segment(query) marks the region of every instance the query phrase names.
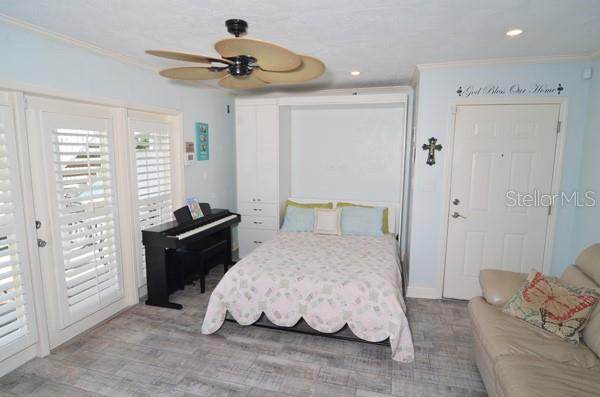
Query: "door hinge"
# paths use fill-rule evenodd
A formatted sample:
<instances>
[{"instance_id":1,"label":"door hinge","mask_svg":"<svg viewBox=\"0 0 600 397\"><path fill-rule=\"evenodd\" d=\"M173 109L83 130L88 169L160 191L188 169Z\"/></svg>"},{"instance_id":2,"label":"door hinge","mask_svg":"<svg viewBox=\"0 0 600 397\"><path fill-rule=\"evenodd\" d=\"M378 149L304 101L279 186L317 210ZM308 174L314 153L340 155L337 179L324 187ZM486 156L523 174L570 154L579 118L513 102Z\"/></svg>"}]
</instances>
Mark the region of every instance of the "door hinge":
<instances>
[{"instance_id":1,"label":"door hinge","mask_svg":"<svg viewBox=\"0 0 600 397\"><path fill-rule=\"evenodd\" d=\"M23 96L23 104L25 109L28 109L29 107L28 100L27 96Z\"/></svg>"},{"instance_id":2,"label":"door hinge","mask_svg":"<svg viewBox=\"0 0 600 397\"><path fill-rule=\"evenodd\" d=\"M550 216L552 212L552 205L549 205L548 208L548 216Z\"/></svg>"},{"instance_id":3,"label":"door hinge","mask_svg":"<svg viewBox=\"0 0 600 397\"><path fill-rule=\"evenodd\" d=\"M557 123L557 134L560 133L562 123L563 122L559 121Z\"/></svg>"}]
</instances>

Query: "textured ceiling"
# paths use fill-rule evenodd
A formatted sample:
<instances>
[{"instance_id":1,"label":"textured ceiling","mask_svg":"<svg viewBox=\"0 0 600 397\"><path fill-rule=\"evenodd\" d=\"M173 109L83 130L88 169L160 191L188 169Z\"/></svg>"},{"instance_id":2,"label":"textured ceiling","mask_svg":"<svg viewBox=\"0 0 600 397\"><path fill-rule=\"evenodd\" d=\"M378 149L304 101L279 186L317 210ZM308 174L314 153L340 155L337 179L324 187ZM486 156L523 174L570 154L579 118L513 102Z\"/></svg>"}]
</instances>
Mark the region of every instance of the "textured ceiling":
<instances>
[{"instance_id":1,"label":"textured ceiling","mask_svg":"<svg viewBox=\"0 0 600 397\"><path fill-rule=\"evenodd\" d=\"M596 0L368 0L263 0L259 1L233 0L4 0L0 2L1 13L33 24L157 66L169 66L176 63L145 55L144 49L161 48L217 55L213 47L214 42L228 36L223 22L230 18L242 18L249 22L249 36L276 42L297 52L316 56L324 61L328 69L325 75L310 85L322 87L353 87L398 85L410 81L416 64L515 57L570 55L590 53L600 49L600 1ZM507 29L516 26L525 28L527 33L517 38L508 38L504 34ZM358 77L353 77L348 73L356 68L363 73Z\"/></svg>"}]
</instances>

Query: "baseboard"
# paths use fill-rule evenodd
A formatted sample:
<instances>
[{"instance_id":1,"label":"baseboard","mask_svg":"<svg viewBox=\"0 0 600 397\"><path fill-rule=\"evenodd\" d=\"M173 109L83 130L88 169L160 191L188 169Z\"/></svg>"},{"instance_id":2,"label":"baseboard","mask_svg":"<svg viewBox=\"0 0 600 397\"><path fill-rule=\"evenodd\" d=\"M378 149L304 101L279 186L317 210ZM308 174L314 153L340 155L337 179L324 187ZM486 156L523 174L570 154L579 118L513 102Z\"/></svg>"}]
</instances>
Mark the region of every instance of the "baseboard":
<instances>
[{"instance_id":1,"label":"baseboard","mask_svg":"<svg viewBox=\"0 0 600 397\"><path fill-rule=\"evenodd\" d=\"M5 375L21 366L27 362L35 358L37 354L37 348L36 344L35 344L9 357L0 363L0 377Z\"/></svg>"},{"instance_id":2,"label":"baseboard","mask_svg":"<svg viewBox=\"0 0 600 397\"><path fill-rule=\"evenodd\" d=\"M407 296L413 298L436 299L441 299L441 295L436 288L417 287L413 287L409 286L407 290Z\"/></svg>"}]
</instances>

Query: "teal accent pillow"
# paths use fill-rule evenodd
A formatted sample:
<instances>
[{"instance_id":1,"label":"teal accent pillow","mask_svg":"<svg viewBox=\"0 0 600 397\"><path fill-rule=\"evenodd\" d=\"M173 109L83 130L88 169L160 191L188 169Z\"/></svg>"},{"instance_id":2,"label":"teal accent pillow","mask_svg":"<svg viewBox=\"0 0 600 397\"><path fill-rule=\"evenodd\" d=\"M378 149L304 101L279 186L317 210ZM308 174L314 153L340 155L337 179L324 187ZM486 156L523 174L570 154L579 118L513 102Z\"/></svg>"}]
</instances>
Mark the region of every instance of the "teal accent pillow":
<instances>
[{"instance_id":1,"label":"teal accent pillow","mask_svg":"<svg viewBox=\"0 0 600 397\"><path fill-rule=\"evenodd\" d=\"M312 232L314 224L314 208L304 208L292 206L288 206L283 225L281 228L282 231L295 232Z\"/></svg>"},{"instance_id":2,"label":"teal accent pillow","mask_svg":"<svg viewBox=\"0 0 600 397\"><path fill-rule=\"evenodd\" d=\"M378 236L383 236L383 214L384 208L380 207L369 208L354 206L342 207L341 227L343 235L355 235Z\"/></svg>"}]
</instances>

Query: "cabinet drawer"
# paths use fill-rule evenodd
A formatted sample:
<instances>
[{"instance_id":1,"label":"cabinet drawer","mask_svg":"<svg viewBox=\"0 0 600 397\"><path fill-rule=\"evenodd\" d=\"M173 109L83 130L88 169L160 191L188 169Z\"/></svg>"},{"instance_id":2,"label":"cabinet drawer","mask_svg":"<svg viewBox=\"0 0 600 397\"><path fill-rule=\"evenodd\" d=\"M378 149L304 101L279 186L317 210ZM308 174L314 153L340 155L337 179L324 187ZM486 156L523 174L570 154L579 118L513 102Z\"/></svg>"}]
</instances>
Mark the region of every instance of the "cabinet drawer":
<instances>
[{"instance_id":1,"label":"cabinet drawer","mask_svg":"<svg viewBox=\"0 0 600 397\"><path fill-rule=\"evenodd\" d=\"M278 217L250 216L242 216L242 220L239 227L244 228L265 229L279 231Z\"/></svg>"},{"instance_id":2,"label":"cabinet drawer","mask_svg":"<svg viewBox=\"0 0 600 397\"><path fill-rule=\"evenodd\" d=\"M239 243L239 255L241 259L246 256L256 248L265 242L271 239L277 232L273 230L263 230L246 228L244 229L240 228L238 233Z\"/></svg>"},{"instance_id":3,"label":"cabinet drawer","mask_svg":"<svg viewBox=\"0 0 600 397\"><path fill-rule=\"evenodd\" d=\"M270 204L254 203L240 202L239 205L239 210L241 215L251 216L255 216L278 217L278 208L277 204Z\"/></svg>"}]
</instances>

